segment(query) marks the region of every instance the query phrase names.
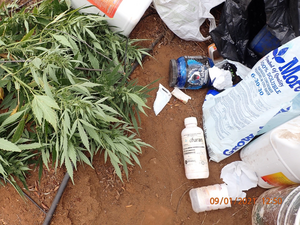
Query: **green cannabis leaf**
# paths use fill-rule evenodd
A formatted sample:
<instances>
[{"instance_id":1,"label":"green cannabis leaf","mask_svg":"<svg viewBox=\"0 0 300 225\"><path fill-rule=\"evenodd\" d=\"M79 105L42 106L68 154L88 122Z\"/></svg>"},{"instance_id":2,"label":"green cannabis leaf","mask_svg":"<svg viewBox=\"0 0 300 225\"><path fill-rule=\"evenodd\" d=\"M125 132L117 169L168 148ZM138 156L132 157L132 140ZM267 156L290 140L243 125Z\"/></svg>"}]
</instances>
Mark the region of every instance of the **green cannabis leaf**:
<instances>
[{"instance_id":1,"label":"green cannabis leaf","mask_svg":"<svg viewBox=\"0 0 300 225\"><path fill-rule=\"evenodd\" d=\"M4 4L0 12L0 86L2 91L0 104L0 108L4 113L0 113L0 175L14 184L17 190L20 190L13 177L17 177L26 185L26 176L30 163L35 162L40 169L43 163L47 168L51 159L55 167L64 166L72 179L78 163L84 163L92 166L92 157L101 151L105 160L110 160L118 176L122 179L122 169L128 177L127 164L132 165L136 164L140 166L138 155L142 153L142 147L151 147L138 138L139 123L140 119L139 113L145 113L147 94L151 89L147 86L139 86L135 80L129 79L130 65L137 60L141 65L142 55L146 53L146 49L140 48L137 44L138 40L131 40L117 33L112 32L104 17L97 15L80 15L77 9L73 11L65 1L47 0L35 5L35 9L29 8L9 12Z\"/></svg>"}]
</instances>

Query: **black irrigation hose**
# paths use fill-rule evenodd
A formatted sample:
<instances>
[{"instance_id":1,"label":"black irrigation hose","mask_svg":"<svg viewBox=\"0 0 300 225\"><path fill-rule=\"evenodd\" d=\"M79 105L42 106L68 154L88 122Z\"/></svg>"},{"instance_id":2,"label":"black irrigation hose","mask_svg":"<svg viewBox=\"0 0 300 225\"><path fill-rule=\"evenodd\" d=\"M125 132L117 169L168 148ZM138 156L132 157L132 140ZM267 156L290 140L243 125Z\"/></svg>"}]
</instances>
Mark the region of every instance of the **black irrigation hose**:
<instances>
[{"instance_id":1,"label":"black irrigation hose","mask_svg":"<svg viewBox=\"0 0 300 225\"><path fill-rule=\"evenodd\" d=\"M51 220L59 202L64 191L68 183L70 177L68 173L66 171L66 173L59 188L55 197L48 212L47 211L46 217L43 223L43 225L49 225L51 221Z\"/></svg>"},{"instance_id":2,"label":"black irrigation hose","mask_svg":"<svg viewBox=\"0 0 300 225\"><path fill-rule=\"evenodd\" d=\"M60 200L65 188L66 188L68 181L70 177L67 171L60 186L56 195L48 212L44 221L43 225L49 225L50 223L57 206ZM161 34L151 45L149 49L152 50L153 50L154 46L161 40L164 35L165 34ZM138 65L139 65L137 61L133 66L131 72L131 74ZM124 60L126 64L126 54ZM146 55L143 55L142 58L143 59ZM126 50L127 48L127 42L126 44ZM128 38L127 41L128 43Z\"/></svg>"},{"instance_id":3,"label":"black irrigation hose","mask_svg":"<svg viewBox=\"0 0 300 225\"><path fill-rule=\"evenodd\" d=\"M70 177L67 171L62 181L55 197L48 212L47 213L29 196L24 192L23 192L26 197L34 204L44 213L46 214L46 217L43 223L43 225L49 225L59 202L64 191L66 187ZM150 44L149 51L153 50L153 49L159 41L163 38L164 34L163 32L151 45ZM132 67L130 74L134 71L139 64L140 63L136 62L135 63ZM20 62L24 62L24 60L21 60L17 61L9 61L10 62L17 62L22 61ZM142 56L142 60L143 58L148 55L143 54ZM126 49L127 50L128 39L127 38ZM124 60L126 65L126 54ZM2 178L5 182L5 180L0 174L0 178ZM3 63L8 61L6 61L1 61ZM7 181L11 184L11 183L8 179Z\"/></svg>"},{"instance_id":4,"label":"black irrigation hose","mask_svg":"<svg viewBox=\"0 0 300 225\"><path fill-rule=\"evenodd\" d=\"M24 195L35 205L45 214L47 214L47 212L41 207L28 195L23 191L21 190ZM1 174L0 177L0 178L4 180L4 182L8 181L8 183L10 183L13 187L13 185L10 180L5 179Z\"/></svg>"}]
</instances>

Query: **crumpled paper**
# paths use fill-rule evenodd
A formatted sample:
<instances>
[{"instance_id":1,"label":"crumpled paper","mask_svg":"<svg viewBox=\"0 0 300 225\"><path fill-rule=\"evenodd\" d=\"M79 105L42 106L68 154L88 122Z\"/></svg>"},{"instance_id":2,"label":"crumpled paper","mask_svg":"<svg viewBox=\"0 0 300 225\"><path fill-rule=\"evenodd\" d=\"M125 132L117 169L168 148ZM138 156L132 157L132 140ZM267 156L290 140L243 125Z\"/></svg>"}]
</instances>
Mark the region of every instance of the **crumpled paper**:
<instances>
[{"instance_id":1,"label":"crumpled paper","mask_svg":"<svg viewBox=\"0 0 300 225\"><path fill-rule=\"evenodd\" d=\"M220 90L220 91L233 86L232 77L232 76L229 70L227 70L221 69L215 66L211 68L209 68L209 75L212 82L212 86L218 90Z\"/></svg>"},{"instance_id":2,"label":"crumpled paper","mask_svg":"<svg viewBox=\"0 0 300 225\"><path fill-rule=\"evenodd\" d=\"M165 88L162 84L159 84L159 88L157 92L156 98L154 102L153 108L156 116L160 113L165 106L170 100L172 96L172 95L169 90Z\"/></svg>"},{"instance_id":3,"label":"crumpled paper","mask_svg":"<svg viewBox=\"0 0 300 225\"><path fill-rule=\"evenodd\" d=\"M241 199L246 197L246 193L242 191L246 191L252 188L257 186L258 180L258 178L256 174L245 162L241 161L235 161L223 167L221 171L221 176L220 176L227 185L228 189L229 197L235 200L241 200Z\"/></svg>"}]
</instances>

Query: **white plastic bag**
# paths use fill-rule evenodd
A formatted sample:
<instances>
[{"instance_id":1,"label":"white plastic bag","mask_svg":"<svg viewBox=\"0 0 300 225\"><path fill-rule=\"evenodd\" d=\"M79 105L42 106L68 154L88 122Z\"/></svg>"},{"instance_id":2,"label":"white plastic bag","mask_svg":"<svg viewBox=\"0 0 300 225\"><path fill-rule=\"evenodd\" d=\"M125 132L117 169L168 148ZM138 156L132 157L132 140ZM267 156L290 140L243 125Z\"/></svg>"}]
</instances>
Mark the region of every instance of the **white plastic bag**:
<instances>
[{"instance_id":1,"label":"white plastic bag","mask_svg":"<svg viewBox=\"0 0 300 225\"><path fill-rule=\"evenodd\" d=\"M217 162L221 161L239 150L251 141L266 124L279 112L283 109L287 109L295 104L294 100L299 97L300 89L300 37L298 37L271 52L263 58L253 67L248 75L234 87L226 90L215 96L207 95L203 107L203 122L210 159Z\"/></svg>"},{"instance_id":2,"label":"white plastic bag","mask_svg":"<svg viewBox=\"0 0 300 225\"><path fill-rule=\"evenodd\" d=\"M190 41L204 41L210 39L210 36L204 38L200 31L200 27L205 21L207 18L210 22L209 32L215 28L216 28L215 18L210 12L211 9L225 1L225 0L168 0L153 0L154 5L157 11L161 18L168 27L179 37L185 40Z\"/></svg>"}]
</instances>

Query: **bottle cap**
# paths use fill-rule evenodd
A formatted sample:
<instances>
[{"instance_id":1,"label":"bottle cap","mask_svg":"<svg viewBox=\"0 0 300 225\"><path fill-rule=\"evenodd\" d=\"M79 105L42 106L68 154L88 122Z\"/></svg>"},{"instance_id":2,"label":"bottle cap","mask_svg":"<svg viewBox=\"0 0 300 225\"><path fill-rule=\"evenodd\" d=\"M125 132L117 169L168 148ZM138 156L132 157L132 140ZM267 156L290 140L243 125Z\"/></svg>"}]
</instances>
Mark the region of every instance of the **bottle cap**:
<instances>
[{"instance_id":1,"label":"bottle cap","mask_svg":"<svg viewBox=\"0 0 300 225\"><path fill-rule=\"evenodd\" d=\"M189 124L196 124L197 126L197 121L196 117L188 117L186 118L185 118L184 122L185 126Z\"/></svg>"}]
</instances>

